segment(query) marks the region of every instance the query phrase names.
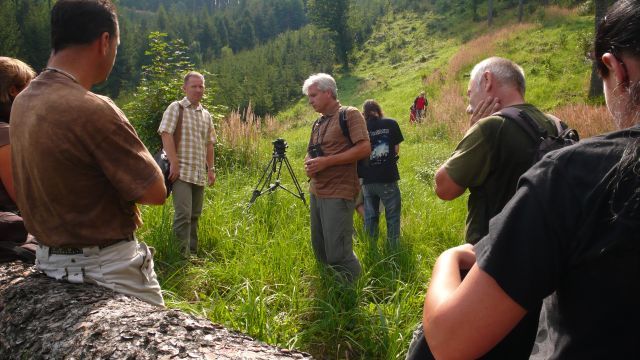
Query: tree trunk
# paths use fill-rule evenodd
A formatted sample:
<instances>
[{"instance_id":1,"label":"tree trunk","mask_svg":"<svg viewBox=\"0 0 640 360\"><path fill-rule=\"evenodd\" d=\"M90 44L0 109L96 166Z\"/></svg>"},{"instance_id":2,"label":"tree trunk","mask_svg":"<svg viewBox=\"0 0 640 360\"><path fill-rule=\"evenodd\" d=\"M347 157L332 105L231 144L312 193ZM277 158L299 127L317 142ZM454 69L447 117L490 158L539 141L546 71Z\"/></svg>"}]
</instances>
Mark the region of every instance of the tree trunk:
<instances>
[{"instance_id":1,"label":"tree trunk","mask_svg":"<svg viewBox=\"0 0 640 360\"><path fill-rule=\"evenodd\" d=\"M228 330L205 319L195 317L179 311L156 307L131 297L116 293L103 287L85 284L81 285L57 282L39 273L32 267L19 262L0 264L0 359L177 359L181 358L214 359L311 359L310 354L277 348L260 342L240 333Z\"/></svg>"},{"instance_id":2,"label":"tree trunk","mask_svg":"<svg viewBox=\"0 0 640 360\"><path fill-rule=\"evenodd\" d=\"M523 19L523 10L524 0L519 0L518 13L518 22L521 23Z\"/></svg>"},{"instance_id":3,"label":"tree trunk","mask_svg":"<svg viewBox=\"0 0 640 360\"><path fill-rule=\"evenodd\" d=\"M594 98L603 95L603 89L602 80L599 78L595 60L592 65L591 80L590 79L589 96L590 98ZM596 34L598 25L602 19L605 15L608 7L608 0L597 0L594 2L595 12L595 32Z\"/></svg>"},{"instance_id":4,"label":"tree trunk","mask_svg":"<svg viewBox=\"0 0 640 360\"><path fill-rule=\"evenodd\" d=\"M472 17L474 22L479 20L477 13L477 4L478 0L472 0Z\"/></svg>"},{"instance_id":5,"label":"tree trunk","mask_svg":"<svg viewBox=\"0 0 640 360\"><path fill-rule=\"evenodd\" d=\"M493 2L494 1L490 0L488 2L488 16L487 14L488 25L489 27L492 26L493 18Z\"/></svg>"}]
</instances>

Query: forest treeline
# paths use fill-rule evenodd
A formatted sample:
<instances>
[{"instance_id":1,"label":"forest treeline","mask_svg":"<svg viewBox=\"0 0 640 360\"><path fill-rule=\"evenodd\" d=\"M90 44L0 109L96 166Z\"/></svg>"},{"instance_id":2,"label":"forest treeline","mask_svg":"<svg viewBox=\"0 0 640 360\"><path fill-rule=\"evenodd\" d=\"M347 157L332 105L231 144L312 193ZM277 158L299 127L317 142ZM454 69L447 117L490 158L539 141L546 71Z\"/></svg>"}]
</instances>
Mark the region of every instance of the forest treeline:
<instances>
[{"instance_id":1,"label":"forest treeline","mask_svg":"<svg viewBox=\"0 0 640 360\"><path fill-rule=\"evenodd\" d=\"M363 45L380 17L391 12L410 11L435 14L438 22L455 21L481 21L499 15L502 10L519 6L529 11L538 6L550 3L568 6L581 2L573 0L504 0L500 1L484 0L113 0L119 8L121 41L115 66L107 82L97 87L96 91L117 98L131 95L143 79L140 69L151 64L149 34L155 32L166 33L168 41L181 39L187 55L197 69L206 70L214 75L207 80L217 88L216 104L232 109L244 109L251 103L257 115L276 113L300 97L300 84L310 73L322 71L348 71L352 50ZM38 70L45 66L49 53L49 11L55 0L0 0L0 55L19 57Z\"/></svg>"}]
</instances>

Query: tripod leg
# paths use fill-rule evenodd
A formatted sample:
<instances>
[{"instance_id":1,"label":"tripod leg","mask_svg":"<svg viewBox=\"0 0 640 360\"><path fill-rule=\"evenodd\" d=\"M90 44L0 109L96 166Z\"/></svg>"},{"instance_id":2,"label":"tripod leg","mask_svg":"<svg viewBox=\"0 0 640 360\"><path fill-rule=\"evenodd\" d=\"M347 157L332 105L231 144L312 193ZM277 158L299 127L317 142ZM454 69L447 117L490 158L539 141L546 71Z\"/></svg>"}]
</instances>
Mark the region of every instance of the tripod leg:
<instances>
[{"instance_id":1,"label":"tripod leg","mask_svg":"<svg viewBox=\"0 0 640 360\"><path fill-rule=\"evenodd\" d=\"M294 184L298 192L300 198L306 206L306 202L305 197L299 182L298 181L288 159L285 155L284 160L284 161L291 177Z\"/></svg>"},{"instance_id":2,"label":"tripod leg","mask_svg":"<svg viewBox=\"0 0 640 360\"><path fill-rule=\"evenodd\" d=\"M249 202L249 206L261 195L264 193L264 189L270 182L274 171L269 171L274 168L276 159L272 158L268 164L264 167L263 173L259 181L256 185L252 193L252 196Z\"/></svg>"}]
</instances>

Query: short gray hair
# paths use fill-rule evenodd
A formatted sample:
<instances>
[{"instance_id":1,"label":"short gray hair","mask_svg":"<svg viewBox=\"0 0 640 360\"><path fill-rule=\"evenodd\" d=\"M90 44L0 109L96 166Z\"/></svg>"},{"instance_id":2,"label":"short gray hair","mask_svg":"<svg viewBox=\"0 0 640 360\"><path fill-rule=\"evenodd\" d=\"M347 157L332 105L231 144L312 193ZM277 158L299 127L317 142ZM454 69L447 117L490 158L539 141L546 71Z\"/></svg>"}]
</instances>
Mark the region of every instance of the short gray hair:
<instances>
[{"instance_id":1,"label":"short gray hair","mask_svg":"<svg viewBox=\"0 0 640 360\"><path fill-rule=\"evenodd\" d=\"M331 75L324 73L319 73L311 75L308 79L305 80L302 89L303 95L308 95L308 90L311 85L316 85L319 91L331 91L333 97L337 99L337 87L336 83L334 79Z\"/></svg>"},{"instance_id":2,"label":"short gray hair","mask_svg":"<svg viewBox=\"0 0 640 360\"><path fill-rule=\"evenodd\" d=\"M525 95L526 87L525 76L522 67L510 60L499 57L492 57L482 61L474 66L470 76L471 82L475 83L475 86L480 86L480 82L478 81L481 75L488 71L492 73L500 84L514 86L520 93L523 97Z\"/></svg>"}]
</instances>

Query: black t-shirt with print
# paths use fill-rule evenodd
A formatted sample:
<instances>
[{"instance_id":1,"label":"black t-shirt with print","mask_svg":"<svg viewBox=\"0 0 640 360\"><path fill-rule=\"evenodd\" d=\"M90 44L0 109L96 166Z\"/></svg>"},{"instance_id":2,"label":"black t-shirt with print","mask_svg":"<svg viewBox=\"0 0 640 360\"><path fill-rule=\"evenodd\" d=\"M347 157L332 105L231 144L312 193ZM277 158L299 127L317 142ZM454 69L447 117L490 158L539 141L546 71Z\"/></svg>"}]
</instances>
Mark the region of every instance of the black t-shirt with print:
<instances>
[{"instance_id":1,"label":"black t-shirt with print","mask_svg":"<svg viewBox=\"0 0 640 360\"><path fill-rule=\"evenodd\" d=\"M388 183L400 180L397 164L397 155L395 150L395 146L404 140L397 122L394 119L385 118L367 120L367 127L371 144L372 152L367 162L360 161L358 169L359 177L363 178L363 184L378 183Z\"/></svg>"},{"instance_id":2,"label":"black t-shirt with print","mask_svg":"<svg viewBox=\"0 0 640 360\"><path fill-rule=\"evenodd\" d=\"M637 342L640 337L640 219L637 198L631 196L639 190L639 176L631 170L620 182L615 176L618 170L616 166L625 150L632 149L640 139L640 127L636 127L593 138L549 154L521 177L516 194L500 213L490 221L489 232L475 247L478 265L493 278L512 299L526 309L536 305L540 300L553 293L555 306L551 310L557 318L557 323L551 324L558 335L552 359L638 358ZM636 206L624 206L630 200Z\"/></svg>"}]
</instances>

